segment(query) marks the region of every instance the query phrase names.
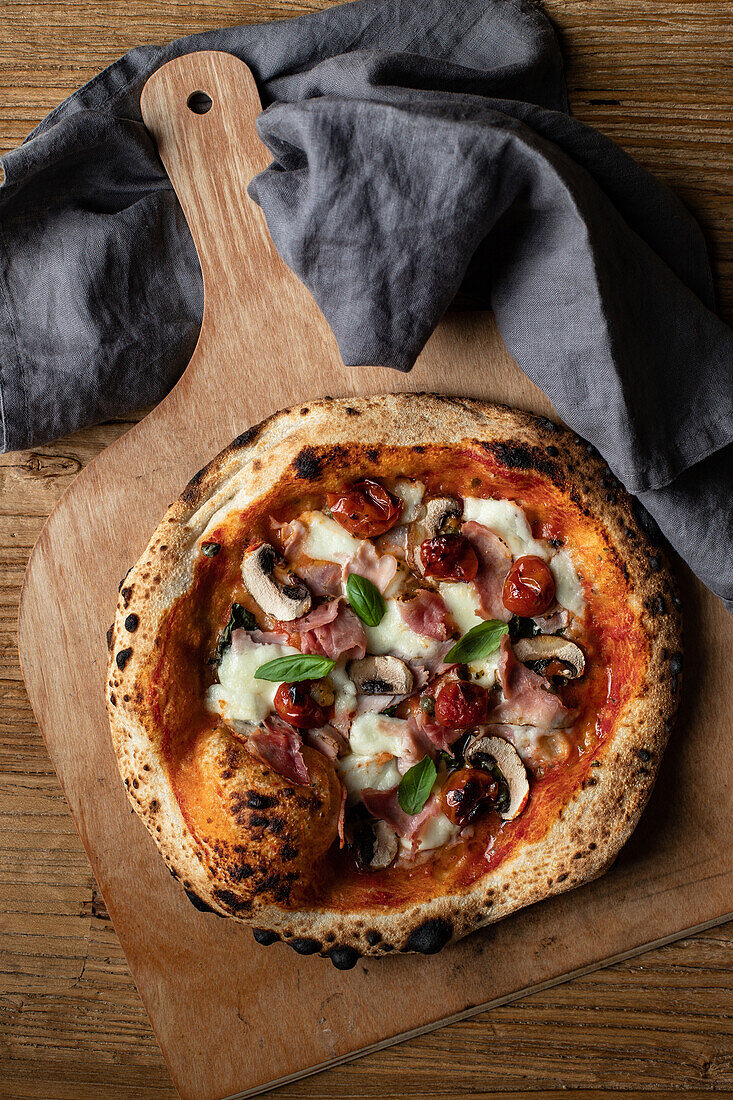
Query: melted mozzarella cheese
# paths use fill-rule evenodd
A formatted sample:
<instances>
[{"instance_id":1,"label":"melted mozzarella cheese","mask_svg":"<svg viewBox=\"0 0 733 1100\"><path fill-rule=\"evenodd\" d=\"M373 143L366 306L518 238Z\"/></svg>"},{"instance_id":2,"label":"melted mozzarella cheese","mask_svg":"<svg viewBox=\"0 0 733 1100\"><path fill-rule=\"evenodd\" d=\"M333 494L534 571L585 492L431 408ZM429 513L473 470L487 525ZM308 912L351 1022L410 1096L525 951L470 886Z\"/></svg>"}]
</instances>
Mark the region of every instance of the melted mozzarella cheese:
<instances>
[{"instance_id":1,"label":"melted mozzarella cheese","mask_svg":"<svg viewBox=\"0 0 733 1100\"><path fill-rule=\"evenodd\" d=\"M535 555L547 561L551 553L546 543L533 539L530 526L522 509L516 503L502 499L484 499L467 497L464 503L464 521L472 520L481 524L490 529L504 541L515 558L526 555Z\"/></svg>"},{"instance_id":2,"label":"melted mozzarella cheese","mask_svg":"<svg viewBox=\"0 0 733 1100\"><path fill-rule=\"evenodd\" d=\"M339 719L351 714L356 710L357 700L357 694L355 685L347 673L343 663L338 663L329 674L329 678L334 690L334 705L335 717Z\"/></svg>"},{"instance_id":3,"label":"melted mozzarella cheese","mask_svg":"<svg viewBox=\"0 0 733 1100\"><path fill-rule=\"evenodd\" d=\"M472 679L481 686L489 689L493 687L497 680L498 676L498 667L500 656L500 650L498 647L494 652L483 658L469 663L468 668Z\"/></svg>"},{"instance_id":4,"label":"melted mozzarella cheese","mask_svg":"<svg viewBox=\"0 0 733 1100\"><path fill-rule=\"evenodd\" d=\"M418 852L431 850L442 846L454 837L459 832L459 827L454 825L446 815L439 813L428 820L421 832L415 848ZM406 846L411 847L412 842L408 841Z\"/></svg>"},{"instance_id":5,"label":"melted mozzarella cheese","mask_svg":"<svg viewBox=\"0 0 733 1100\"><path fill-rule=\"evenodd\" d=\"M302 547L304 553L315 560L342 563L356 554L362 544L335 521L321 512L316 511L304 514L301 518L308 528Z\"/></svg>"},{"instance_id":6,"label":"melted mozzarella cheese","mask_svg":"<svg viewBox=\"0 0 733 1100\"><path fill-rule=\"evenodd\" d=\"M259 723L274 711L274 697L279 683L254 678L254 674L257 668L269 661L298 651L286 645L255 643L244 633L237 638L237 643L229 646L225 651L219 666L219 681L208 689L206 699L207 709L230 721L244 721Z\"/></svg>"},{"instance_id":7,"label":"melted mozzarella cheese","mask_svg":"<svg viewBox=\"0 0 733 1100\"><path fill-rule=\"evenodd\" d=\"M400 523L410 523L416 518L417 512L425 491L425 485L419 481L411 481L407 479L398 479L393 488L394 495L400 498L403 502L403 510L400 519Z\"/></svg>"},{"instance_id":8,"label":"melted mozzarella cheese","mask_svg":"<svg viewBox=\"0 0 733 1100\"><path fill-rule=\"evenodd\" d=\"M440 643L436 640L417 634L406 625L401 617L397 603L394 599L387 599L386 604L386 611L380 623L376 627L364 626L368 641L367 653L375 655L390 653L405 659L424 658L434 655L438 650Z\"/></svg>"},{"instance_id":9,"label":"melted mozzarella cheese","mask_svg":"<svg viewBox=\"0 0 733 1100\"><path fill-rule=\"evenodd\" d=\"M438 587L440 593L462 634L466 633L483 620L479 614L480 602L477 590L473 583L451 582L441 582Z\"/></svg>"},{"instance_id":10,"label":"melted mozzarella cheese","mask_svg":"<svg viewBox=\"0 0 733 1100\"><path fill-rule=\"evenodd\" d=\"M351 752L359 756L371 757L386 753L396 757L401 755L403 740L408 723L403 720L373 712L356 716L352 724L349 736Z\"/></svg>"},{"instance_id":11,"label":"melted mozzarella cheese","mask_svg":"<svg viewBox=\"0 0 733 1100\"><path fill-rule=\"evenodd\" d=\"M336 768L347 790L348 800L351 804L359 800L362 789L369 788L380 790L388 790L399 783L400 775L394 757L387 757L383 754L375 757L361 756L352 753L336 761Z\"/></svg>"},{"instance_id":12,"label":"melted mozzarella cheese","mask_svg":"<svg viewBox=\"0 0 733 1100\"><path fill-rule=\"evenodd\" d=\"M582 584L579 578L569 553L565 550L560 550L554 555L549 564L555 583L555 592L556 598L560 605L567 609L577 616L581 616L585 608L585 601Z\"/></svg>"}]
</instances>

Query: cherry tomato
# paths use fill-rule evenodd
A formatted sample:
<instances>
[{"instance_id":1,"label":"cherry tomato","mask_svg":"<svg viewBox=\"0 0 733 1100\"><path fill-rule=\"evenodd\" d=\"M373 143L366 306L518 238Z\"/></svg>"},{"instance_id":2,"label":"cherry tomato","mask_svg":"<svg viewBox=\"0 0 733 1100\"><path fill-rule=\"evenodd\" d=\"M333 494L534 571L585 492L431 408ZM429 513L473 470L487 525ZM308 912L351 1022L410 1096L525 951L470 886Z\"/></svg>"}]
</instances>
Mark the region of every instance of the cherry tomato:
<instances>
[{"instance_id":1,"label":"cherry tomato","mask_svg":"<svg viewBox=\"0 0 733 1100\"><path fill-rule=\"evenodd\" d=\"M470 582L475 578L478 571L478 561L476 553L472 545L463 535L439 535L422 543L419 551L425 575L443 580Z\"/></svg>"},{"instance_id":2,"label":"cherry tomato","mask_svg":"<svg viewBox=\"0 0 733 1100\"><path fill-rule=\"evenodd\" d=\"M498 793L498 785L489 773L480 769L463 768L449 774L441 792L440 799L442 811L455 825L465 825L490 808Z\"/></svg>"},{"instance_id":3,"label":"cherry tomato","mask_svg":"<svg viewBox=\"0 0 733 1100\"><path fill-rule=\"evenodd\" d=\"M374 480L366 478L354 484L351 489L341 492L331 492L326 494L326 501L333 517L338 523L354 536L361 538L375 537L383 534L394 526L399 519L403 508L402 501L392 496L384 486Z\"/></svg>"},{"instance_id":4,"label":"cherry tomato","mask_svg":"<svg viewBox=\"0 0 733 1100\"><path fill-rule=\"evenodd\" d=\"M540 540L546 540L552 543L561 543L564 541L561 533L553 520L536 520L532 525L531 529L533 538Z\"/></svg>"},{"instance_id":5,"label":"cherry tomato","mask_svg":"<svg viewBox=\"0 0 733 1100\"><path fill-rule=\"evenodd\" d=\"M488 692L480 685L462 681L449 681L439 688L435 700L435 717L437 722L449 729L465 729L483 722L488 712Z\"/></svg>"},{"instance_id":6,"label":"cherry tomato","mask_svg":"<svg viewBox=\"0 0 733 1100\"><path fill-rule=\"evenodd\" d=\"M299 729L314 729L323 726L326 722L326 714L324 708L315 701L310 694L307 687L307 682L292 683L283 683L278 687L274 699L275 709L280 718Z\"/></svg>"},{"instance_id":7,"label":"cherry tomato","mask_svg":"<svg viewBox=\"0 0 733 1100\"><path fill-rule=\"evenodd\" d=\"M551 571L542 559L533 555L518 558L512 567L504 583L502 598L504 606L514 614L523 617L530 617L544 613L554 601L555 589L554 581Z\"/></svg>"}]
</instances>

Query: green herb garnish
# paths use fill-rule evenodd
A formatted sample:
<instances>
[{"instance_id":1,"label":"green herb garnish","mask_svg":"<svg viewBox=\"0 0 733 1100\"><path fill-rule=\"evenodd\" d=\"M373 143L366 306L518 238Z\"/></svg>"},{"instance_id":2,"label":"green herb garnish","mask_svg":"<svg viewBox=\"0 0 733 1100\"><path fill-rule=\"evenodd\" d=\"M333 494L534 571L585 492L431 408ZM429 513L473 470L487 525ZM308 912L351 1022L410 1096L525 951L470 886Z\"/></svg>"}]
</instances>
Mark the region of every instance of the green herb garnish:
<instances>
[{"instance_id":1,"label":"green herb garnish","mask_svg":"<svg viewBox=\"0 0 733 1100\"><path fill-rule=\"evenodd\" d=\"M488 620L478 624L470 630L449 650L444 659L445 663L467 663L484 658L498 649L503 635L508 633L508 625L498 620Z\"/></svg>"},{"instance_id":2,"label":"green herb garnish","mask_svg":"<svg viewBox=\"0 0 733 1100\"><path fill-rule=\"evenodd\" d=\"M417 814L422 810L430 795L437 776L436 766L430 757L426 756L423 760L412 767L403 775L398 788L398 801L401 808L406 814L413 815Z\"/></svg>"},{"instance_id":3,"label":"green herb garnish","mask_svg":"<svg viewBox=\"0 0 733 1100\"><path fill-rule=\"evenodd\" d=\"M352 572L348 577L346 585L346 594L349 603L360 620L368 626L375 627L380 623L386 611L386 603L378 588L368 579Z\"/></svg>"},{"instance_id":4,"label":"green herb garnish","mask_svg":"<svg viewBox=\"0 0 733 1100\"><path fill-rule=\"evenodd\" d=\"M239 603L232 603L229 619L218 641L215 657L217 663L221 661L224 651L230 646L232 630L239 629L253 630L256 626L255 616Z\"/></svg>"},{"instance_id":5,"label":"green herb garnish","mask_svg":"<svg viewBox=\"0 0 733 1100\"><path fill-rule=\"evenodd\" d=\"M254 673L254 678L277 682L295 683L300 681L321 679L330 673L335 665L335 661L318 655L311 655L293 654L274 659L258 667Z\"/></svg>"}]
</instances>

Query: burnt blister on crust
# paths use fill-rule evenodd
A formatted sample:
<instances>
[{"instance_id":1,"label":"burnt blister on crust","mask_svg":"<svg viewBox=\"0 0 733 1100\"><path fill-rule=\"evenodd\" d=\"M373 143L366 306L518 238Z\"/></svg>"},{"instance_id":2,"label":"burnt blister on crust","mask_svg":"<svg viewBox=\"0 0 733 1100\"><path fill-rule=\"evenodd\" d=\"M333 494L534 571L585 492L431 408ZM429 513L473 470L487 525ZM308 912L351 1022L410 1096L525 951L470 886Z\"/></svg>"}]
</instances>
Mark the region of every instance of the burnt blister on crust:
<instances>
[{"instance_id":1,"label":"burnt blister on crust","mask_svg":"<svg viewBox=\"0 0 733 1100\"><path fill-rule=\"evenodd\" d=\"M336 945L327 952L327 956L330 960L335 968L341 970L346 970L353 969L361 956L356 949L348 945Z\"/></svg>"},{"instance_id":2,"label":"burnt blister on crust","mask_svg":"<svg viewBox=\"0 0 733 1100\"><path fill-rule=\"evenodd\" d=\"M442 918L429 918L419 925L410 933L403 950L410 952L418 952L424 954L436 954L449 942L453 934L453 926L451 922Z\"/></svg>"},{"instance_id":3,"label":"burnt blister on crust","mask_svg":"<svg viewBox=\"0 0 733 1100\"><path fill-rule=\"evenodd\" d=\"M322 460L312 447L304 447L293 461L292 464L298 477L305 480L316 480L322 475Z\"/></svg>"}]
</instances>

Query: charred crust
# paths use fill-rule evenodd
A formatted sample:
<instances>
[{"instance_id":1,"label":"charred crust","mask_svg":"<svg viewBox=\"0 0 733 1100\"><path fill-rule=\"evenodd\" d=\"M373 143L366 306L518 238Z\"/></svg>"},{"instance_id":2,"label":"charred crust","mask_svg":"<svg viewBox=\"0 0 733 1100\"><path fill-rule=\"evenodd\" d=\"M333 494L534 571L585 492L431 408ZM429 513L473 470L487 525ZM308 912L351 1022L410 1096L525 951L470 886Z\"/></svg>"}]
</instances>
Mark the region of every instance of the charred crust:
<instances>
[{"instance_id":1,"label":"charred crust","mask_svg":"<svg viewBox=\"0 0 733 1100\"><path fill-rule=\"evenodd\" d=\"M301 955L309 955L317 953L323 949L322 943L317 939L309 937L296 937L288 941L289 946L297 953Z\"/></svg>"},{"instance_id":2,"label":"charred crust","mask_svg":"<svg viewBox=\"0 0 733 1100\"><path fill-rule=\"evenodd\" d=\"M133 652L131 646L118 651L115 657L115 662L119 670L123 671Z\"/></svg>"},{"instance_id":3,"label":"charred crust","mask_svg":"<svg viewBox=\"0 0 733 1100\"><path fill-rule=\"evenodd\" d=\"M139 623L139 619L138 615L134 613L131 613L126 616L124 624L126 629L130 634L137 630Z\"/></svg>"},{"instance_id":4,"label":"charred crust","mask_svg":"<svg viewBox=\"0 0 733 1100\"><path fill-rule=\"evenodd\" d=\"M346 406L345 411L346 415L351 416L360 416L361 414L359 410L351 406Z\"/></svg>"},{"instance_id":5,"label":"charred crust","mask_svg":"<svg viewBox=\"0 0 733 1100\"><path fill-rule=\"evenodd\" d=\"M317 479L321 476L322 470L322 461L318 456L312 447L304 447L294 459L292 464L297 476L302 479L312 481Z\"/></svg>"},{"instance_id":6,"label":"charred crust","mask_svg":"<svg viewBox=\"0 0 733 1100\"><path fill-rule=\"evenodd\" d=\"M431 918L418 925L409 935L403 950L417 952L424 954L436 954L449 942L453 934L453 926L451 922L442 918Z\"/></svg>"},{"instance_id":7,"label":"charred crust","mask_svg":"<svg viewBox=\"0 0 733 1100\"><path fill-rule=\"evenodd\" d=\"M132 596L134 586L128 586L120 588L120 593L123 603L123 607L127 609Z\"/></svg>"},{"instance_id":8,"label":"charred crust","mask_svg":"<svg viewBox=\"0 0 733 1100\"><path fill-rule=\"evenodd\" d=\"M231 451L250 444L256 439L260 432L262 425L256 425L247 429L234 439L227 449Z\"/></svg>"},{"instance_id":9,"label":"charred crust","mask_svg":"<svg viewBox=\"0 0 733 1100\"><path fill-rule=\"evenodd\" d=\"M358 951L353 947L346 945L336 945L326 953L335 968L341 970L348 970L353 968L361 957Z\"/></svg>"},{"instance_id":10,"label":"charred crust","mask_svg":"<svg viewBox=\"0 0 733 1100\"><path fill-rule=\"evenodd\" d=\"M250 809L263 810L271 808L277 805L277 799L272 796L263 794L250 790L244 793L244 799L245 803Z\"/></svg>"},{"instance_id":11,"label":"charred crust","mask_svg":"<svg viewBox=\"0 0 733 1100\"><path fill-rule=\"evenodd\" d=\"M365 937L369 946L374 947L379 944L382 938L381 934L376 929L371 929L366 932Z\"/></svg>"},{"instance_id":12,"label":"charred crust","mask_svg":"<svg viewBox=\"0 0 733 1100\"><path fill-rule=\"evenodd\" d=\"M549 460L545 453L538 447L521 442L491 442L487 448L500 464L509 469L528 471L534 470L548 477L556 484L561 484L564 479L557 463Z\"/></svg>"},{"instance_id":13,"label":"charred crust","mask_svg":"<svg viewBox=\"0 0 733 1100\"><path fill-rule=\"evenodd\" d=\"M184 889L185 894L189 901L199 912L206 913L213 913L219 916L222 915L194 892L189 889Z\"/></svg>"},{"instance_id":14,"label":"charred crust","mask_svg":"<svg viewBox=\"0 0 733 1100\"><path fill-rule=\"evenodd\" d=\"M269 929L253 928L253 937L255 941L262 946L269 946L279 941L280 937L279 934Z\"/></svg>"},{"instance_id":15,"label":"charred crust","mask_svg":"<svg viewBox=\"0 0 733 1100\"><path fill-rule=\"evenodd\" d=\"M251 902L242 898L230 890L217 888L212 891L214 898L222 904L226 908L236 911L246 910L251 908Z\"/></svg>"},{"instance_id":16,"label":"charred crust","mask_svg":"<svg viewBox=\"0 0 733 1100\"><path fill-rule=\"evenodd\" d=\"M208 465L196 472L186 485L181 495L181 499L188 505L196 502L198 495L198 491L207 473Z\"/></svg>"},{"instance_id":17,"label":"charred crust","mask_svg":"<svg viewBox=\"0 0 733 1100\"><path fill-rule=\"evenodd\" d=\"M106 636L107 648L111 651L113 647L114 631L114 624L111 624L108 628L106 632Z\"/></svg>"}]
</instances>

